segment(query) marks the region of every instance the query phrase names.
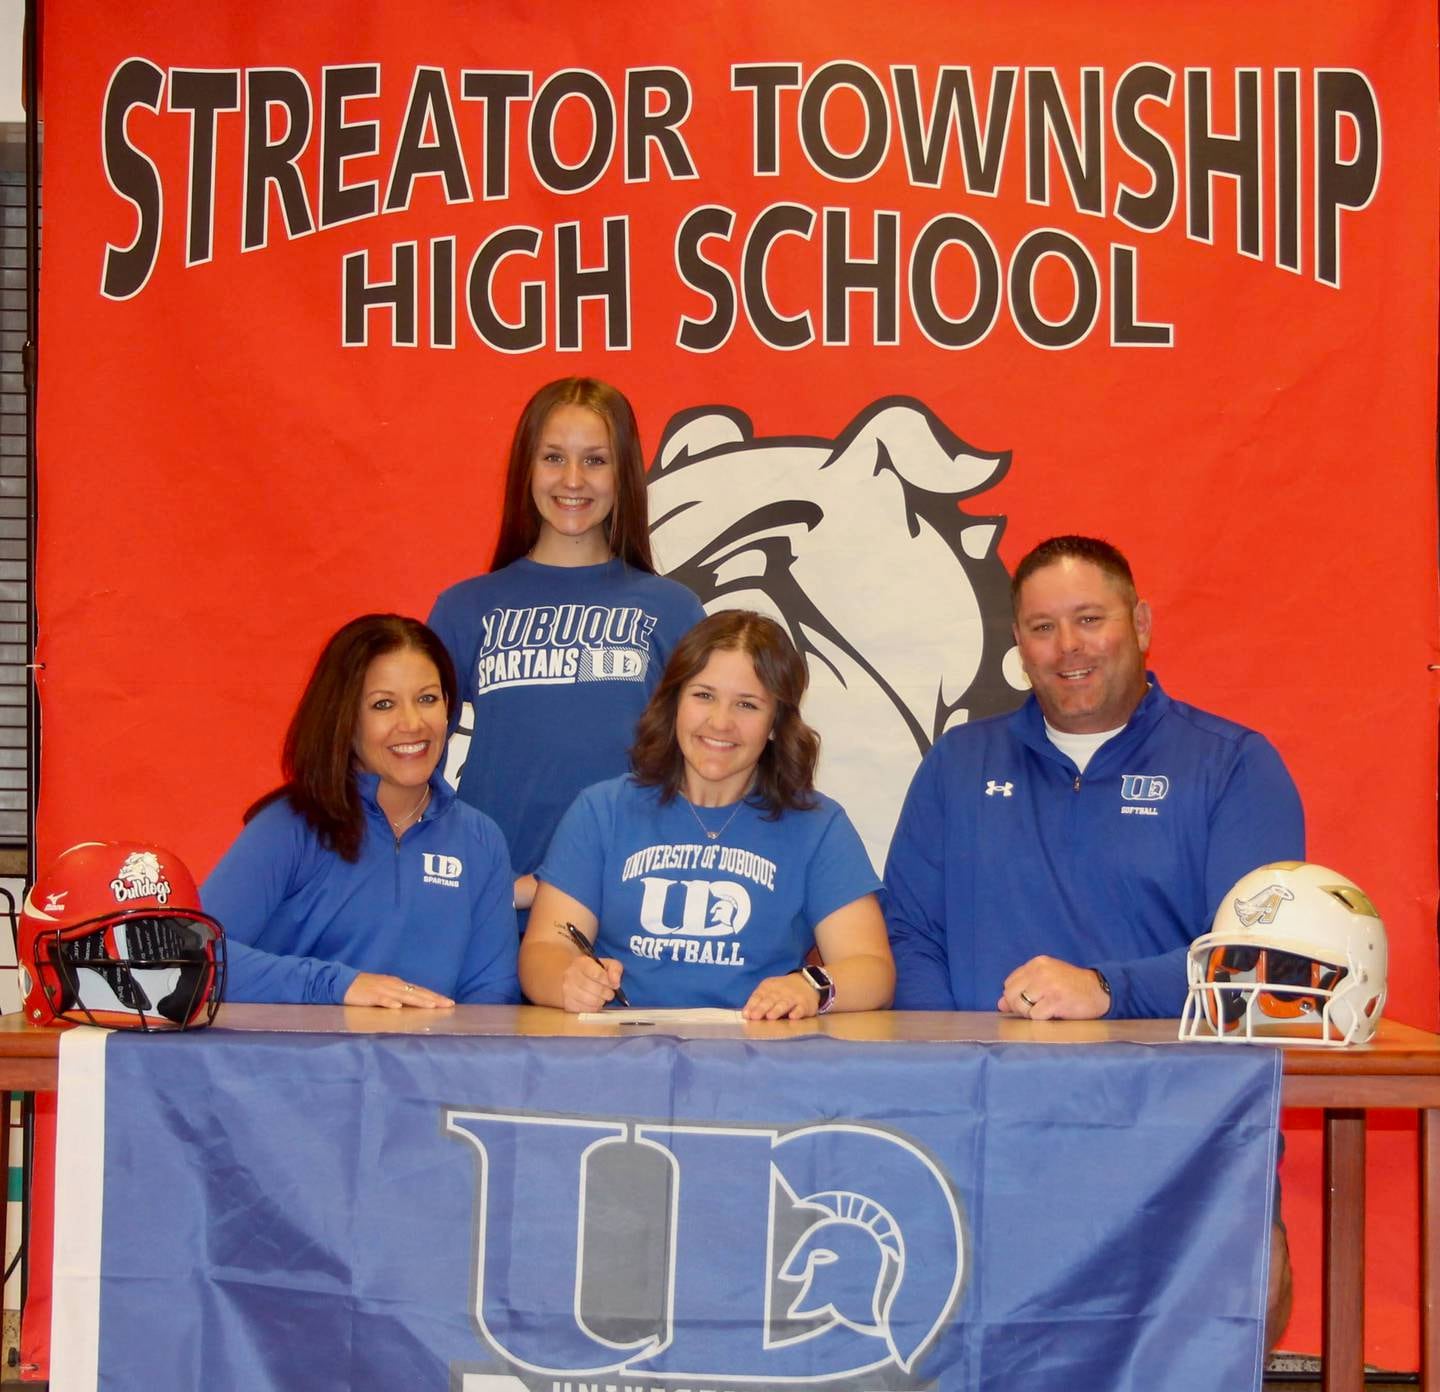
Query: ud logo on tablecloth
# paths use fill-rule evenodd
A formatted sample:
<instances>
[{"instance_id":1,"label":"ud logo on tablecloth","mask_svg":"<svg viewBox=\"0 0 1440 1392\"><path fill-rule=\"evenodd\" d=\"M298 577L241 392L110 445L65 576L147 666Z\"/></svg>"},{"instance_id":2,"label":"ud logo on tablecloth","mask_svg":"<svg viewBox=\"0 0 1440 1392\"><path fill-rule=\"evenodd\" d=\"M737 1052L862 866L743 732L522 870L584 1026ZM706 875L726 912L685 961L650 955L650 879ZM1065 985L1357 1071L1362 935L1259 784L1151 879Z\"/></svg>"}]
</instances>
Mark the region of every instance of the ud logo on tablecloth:
<instances>
[{"instance_id":1,"label":"ud logo on tablecloth","mask_svg":"<svg viewBox=\"0 0 1440 1392\"><path fill-rule=\"evenodd\" d=\"M701 1379L710 1387L731 1380L844 1379L885 1369L909 1374L955 1310L966 1264L959 1204L948 1179L921 1149L901 1135L858 1124L824 1124L783 1131L766 1127L662 1124L447 1109L446 1130L475 1147L477 1168L473 1311L482 1339L521 1379L538 1373L537 1389L558 1378ZM532 1186L536 1172L545 1173L549 1212L517 1214L514 1195Z\"/></svg>"}]
</instances>

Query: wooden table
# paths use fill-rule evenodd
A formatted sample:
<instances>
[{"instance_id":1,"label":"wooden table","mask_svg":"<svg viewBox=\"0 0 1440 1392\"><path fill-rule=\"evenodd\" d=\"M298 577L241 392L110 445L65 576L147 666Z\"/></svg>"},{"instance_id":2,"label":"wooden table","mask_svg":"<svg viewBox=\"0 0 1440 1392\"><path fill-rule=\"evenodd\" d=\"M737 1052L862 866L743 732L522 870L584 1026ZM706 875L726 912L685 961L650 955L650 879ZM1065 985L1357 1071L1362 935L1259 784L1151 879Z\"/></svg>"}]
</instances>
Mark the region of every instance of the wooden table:
<instances>
[{"instance_id":1,"label":"wooden table","mask_svg":"<svg viewBox=\"0 0 1440 1392\"><path fill-rule=\"evenodd\" d=\"M1284 1105L1323 1109L1325 1165L1323 1307L1323 1385L1327 1392L1361 1392L1363 1381L1365 1114L1372 1109L1415 1109L1420 1117L1421 1317L1421 1385L1425 1392L1440 1392L1440 1037L1387 1019L1372 1044L1347 1048L1284 1047ZM728 1037L776 1041L819 1034L851 1041L1024 1043L1176 1043L1176 1021L1037 1022L987 1013L872 1012L808 1020L728 1025L690 1025L672 1032L695 1038ZM234 1030L254 1031L471 1036L614 1036L646 1028L584 1023L560 1011L537 1007L462 1006L446 1012L392 1011L370 1008L238 1005L221 1007L216 1026ZM0 1016L0 1089L49 1092L57 1087L59 1031L31 1028L20 1015Z\"/></svg>"}]
</instances>

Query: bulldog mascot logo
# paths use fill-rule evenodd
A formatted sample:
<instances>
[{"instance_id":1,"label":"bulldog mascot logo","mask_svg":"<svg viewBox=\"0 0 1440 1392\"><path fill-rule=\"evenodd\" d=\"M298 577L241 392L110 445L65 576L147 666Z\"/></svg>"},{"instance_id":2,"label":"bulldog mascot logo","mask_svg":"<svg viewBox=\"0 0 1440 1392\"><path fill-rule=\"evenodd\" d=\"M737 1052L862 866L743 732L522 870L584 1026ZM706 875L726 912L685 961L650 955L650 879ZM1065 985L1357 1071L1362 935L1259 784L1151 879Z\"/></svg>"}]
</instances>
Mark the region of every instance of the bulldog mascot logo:
<instances>
[{"instance_id":1,"label":"bulldog mascot logo","mask_svg":"<svg viewBox=\"0 0 1440 1392\"><path fill-rule=\"evenodd\" d=\"M918 400L895 396L873 402L835 440L805 436L755 438L749 418L736 408L691 408L670 420L648 480L649 510L657 567L695 591L708 611L745 607L766 612L786 626L810 670L805 716L825 737L819 785L846 807L878 868L882 864L913 770L938 736L954 724L1014 708L1024 687L1011 637L1008 573L995 551L1006 519L963 512L961 502L1000 480L1011 456L981 452L960 439Z\"/></svg>"}]
</instances>

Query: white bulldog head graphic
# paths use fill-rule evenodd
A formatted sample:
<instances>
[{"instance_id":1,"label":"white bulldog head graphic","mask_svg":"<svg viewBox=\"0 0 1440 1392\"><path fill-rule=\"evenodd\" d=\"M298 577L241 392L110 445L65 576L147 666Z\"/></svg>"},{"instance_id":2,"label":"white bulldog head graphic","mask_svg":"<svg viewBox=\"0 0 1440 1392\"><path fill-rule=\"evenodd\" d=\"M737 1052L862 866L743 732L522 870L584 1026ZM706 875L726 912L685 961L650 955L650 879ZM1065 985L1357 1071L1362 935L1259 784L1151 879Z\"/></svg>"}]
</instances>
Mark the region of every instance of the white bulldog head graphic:
<instances>
[{"instance_id":1,"label":"white bulldog head graphic","mask_svg":"<svg viewBox=\"0 0 1440 1392\"><path fill-rule=\"evenodd\" d=\"M995 550L1006 519L966 514L958 504L1003 477L1010 455L982 453L961 440L916 399L893 397L874 402L835 439L804 436L755 439L749 418L732 407L700 407L680 413L670 421L648 477L648 500L657 567L696 592L709 612L746 606L783 622L810 667L806 717L826 739L820 785L844 804L879 868L917 762L945 729L957 722L1013 708L1019 701L1019 667L1012 652L1007 573Z\"/></svg>"}]
</instances>

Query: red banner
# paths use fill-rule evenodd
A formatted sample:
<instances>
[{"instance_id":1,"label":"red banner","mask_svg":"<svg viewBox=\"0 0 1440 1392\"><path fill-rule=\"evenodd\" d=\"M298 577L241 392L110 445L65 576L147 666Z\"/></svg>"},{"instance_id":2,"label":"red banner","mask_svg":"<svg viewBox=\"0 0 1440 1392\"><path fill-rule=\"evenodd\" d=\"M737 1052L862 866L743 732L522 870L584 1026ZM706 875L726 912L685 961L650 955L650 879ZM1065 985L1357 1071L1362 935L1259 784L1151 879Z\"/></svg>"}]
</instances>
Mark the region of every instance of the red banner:
<instances>
[{"instance_id":1,"label":"red banner","mask_svg":"<svg viewBox=\"0 0 1440 1392\"><path fill-rule=\"evenodd\" d=\"M204 873L238 829L240 809L277 781L278 740L318 644L347 617L378 608L425 614L440 588L483 569L496 531L504 450L519 406L542 381L581 370L616 382L635 402L652 458L651 513L659 561L718 608L747 603L779 613L810 648L825 787L847 804L878 861L913 767L944 726L1015 703L1005 575L1027 547L1053 532L1096 532L1126 549L1157 618L1152 661L1172 695L1267 732L1305 797L1311 854L1367 888L1391 931L1391 1016L1436 1029L1436 546L1437 94L1434 7L1409 5L838 4L512 7L378 1L325 9L161 2L126 11L48 0L45 32L45 211L39 501L44 730L40 854L93 837L156 839ZM1377 1140L1369 1359L1407 1369L1416 1363L1413 1130ZM1295 1114L1284 1175L1301 1288L1288 1346L1316 1346L1317 1126Z\"/></svg>"}]
</instances>

